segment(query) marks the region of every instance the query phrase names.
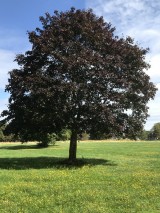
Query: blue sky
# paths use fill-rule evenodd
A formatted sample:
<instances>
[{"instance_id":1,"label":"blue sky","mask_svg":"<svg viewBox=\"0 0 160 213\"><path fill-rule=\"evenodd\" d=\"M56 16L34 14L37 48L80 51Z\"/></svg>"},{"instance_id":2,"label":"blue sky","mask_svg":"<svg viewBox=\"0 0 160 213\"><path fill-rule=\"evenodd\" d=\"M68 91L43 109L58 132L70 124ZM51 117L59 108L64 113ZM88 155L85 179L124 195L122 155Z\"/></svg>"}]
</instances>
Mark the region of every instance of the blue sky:
<instances>
[{"instance_id":1,"label":"blue sky","mask_svg":"<svg viewBox=\"0 0 160 213\"><path fill-rule=\"evenodd\" d=\"M27 32L33 30L40 25L39 16L44 15L45 12L52 14L54 10L64 11L69 9L73 6L81 9L88 8L92 8L96 14L104 17L107 22L111 22L116 28L116 33L121 36L129 35L135 39L135 42L138 42L141 47L150 47L150 52L146 59L151 65L151 69L146 73L151 76L151 80L155 83L159 89L154 100L148 104L150 117L149 117L145 126L147 130L151 129L154 123L160 122L160 45L160 0L85 0L15 0L0 0L1 5L0 8L0 112L7 107L8 94L4 93L4 89L8 78L7 72L17 67L17 64L13 62L16 54L23 53L31 47L28 41Z\"/></svg>"}]
</instances>

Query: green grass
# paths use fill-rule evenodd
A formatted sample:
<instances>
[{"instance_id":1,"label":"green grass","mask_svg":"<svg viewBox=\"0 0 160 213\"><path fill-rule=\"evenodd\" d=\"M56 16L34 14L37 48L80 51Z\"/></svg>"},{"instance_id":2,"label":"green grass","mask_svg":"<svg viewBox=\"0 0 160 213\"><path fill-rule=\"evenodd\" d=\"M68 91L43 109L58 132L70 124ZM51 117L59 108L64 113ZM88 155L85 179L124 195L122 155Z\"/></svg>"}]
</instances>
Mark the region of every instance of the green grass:
<instances>
[{"instance_id":1,"label":"green grass","mask_svg":"<svg viewBox=\"0 0 160 213\"><path fill-rule=\"evenodd\" d=\"M68 143L59 142L54 146L43 149L36 149L35 144L0 144L0 212L3 213L142 213L160 213L160 142L82 142L78 143L78 158L85 160L86 164L81 164L76 167L66 166L60 163L68 156Z\"/></svg>"}]
</instances>

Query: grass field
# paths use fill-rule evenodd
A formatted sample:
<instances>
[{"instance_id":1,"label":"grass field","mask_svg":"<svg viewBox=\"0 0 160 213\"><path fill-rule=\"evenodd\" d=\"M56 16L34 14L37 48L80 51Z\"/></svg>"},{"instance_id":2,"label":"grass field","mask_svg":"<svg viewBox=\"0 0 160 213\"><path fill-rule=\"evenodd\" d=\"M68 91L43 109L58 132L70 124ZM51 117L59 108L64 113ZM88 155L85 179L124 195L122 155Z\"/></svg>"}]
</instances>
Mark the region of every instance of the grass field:
<instances>
[{"instance_id":1,"label":"grass field","mask_svg":"<svg viewBox=\"0 0 160 213\"><path fill-rule=\"evenodd\" d=\"M86 160L86 164L75 167L68 167L58 162L68 157L68 143L59 142L54 146L43 149L36 149L34 144L0 144L0 212L3 213L142 213L160 213L160 142L127 142L123 143L119 142L78 142L78 158Z\"/></svg>"}]
</instances>

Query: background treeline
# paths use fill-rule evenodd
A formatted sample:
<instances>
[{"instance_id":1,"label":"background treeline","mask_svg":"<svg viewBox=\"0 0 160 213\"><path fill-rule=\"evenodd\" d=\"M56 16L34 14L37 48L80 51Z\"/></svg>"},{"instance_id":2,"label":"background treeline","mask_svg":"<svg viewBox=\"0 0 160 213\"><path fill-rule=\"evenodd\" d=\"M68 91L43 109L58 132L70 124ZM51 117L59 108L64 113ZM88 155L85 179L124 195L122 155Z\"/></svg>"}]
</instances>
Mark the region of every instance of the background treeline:
<instances>
[{"instance_id":1,"label":"background treeline","mask_svg":"<svg viewBox=\"0 0 160 213\"><path fill-rule=\"evenodd\" d=\"M0 125L0 142L11 142L16 140L13 134L5 134L5 129L6 125Z\"/></svg>"},{"instance_id":2,"label":"background treeline","mask_svg":"<svg viewBox=\"0 0 160 213\"><path fill-rule=\"evenodd\" d=\"M156 123L152 128L150 131L143 130L143 131L139 133L139 135L137 139L142 140L160 140L160 123ZM55 133L49 134L47 135L46 139L46 143L49 144L54 143L57 141L63 141L70 140L71 135L71 131L67 129L63 129L63 130L56 134ZM5 126L4 124L0 126L0 142L10 142L23 141L20 135L17 137L16 138L14 134L8 134L5 132L6 124ZM98 132L93 132L92 134L88 134L85 132L78 136L79 141L80 140L100 140L107 139L111 138L111 136L107 134L102 134ZM125 140L125 135L124 138Z\"/></svg>"},{"instance_id":3,"label":"background treeline","mask_svg":"<svg viewBox=\"0 0 160 213\"><path fill-rule=\"evenodd\" d=\"M160 140L160 123L155 123L151 129L150 131L145 131L147 130L142 131L142 133L140 135L140 139L143 140Z\"/></svg>"},{"instance_id":4,"label":"background treeline","mask_svg":"<svg viewBox=\"0 0 160 213\"><path fill-rule=\"evenodd\" d=\"M61 131L57 134L53 133L51 134L47 134L46 140L48 141L45 143L54 143L56 141L61 141L59 140L65 141L70 139L71 134L70 130L66 129L65 129ZM6 125L1 125L0 128L0 142L11 142L22 141L23 143L24 138L19 135L20 136L15 136L14 134L10 134L6 133L5 128L6 130Z\"/></svg>"}]
</instances>

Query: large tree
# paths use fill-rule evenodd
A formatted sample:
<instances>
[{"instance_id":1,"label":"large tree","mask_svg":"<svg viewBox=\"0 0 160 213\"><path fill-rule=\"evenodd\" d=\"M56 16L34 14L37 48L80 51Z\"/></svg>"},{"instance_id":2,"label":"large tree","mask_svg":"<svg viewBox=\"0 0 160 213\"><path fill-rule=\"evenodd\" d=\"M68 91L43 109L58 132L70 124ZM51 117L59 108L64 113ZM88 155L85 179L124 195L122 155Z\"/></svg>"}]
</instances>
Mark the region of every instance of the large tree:
<instances>
[{"instance_id":1,"label":"large tree","mask_svg":"<svg viewBox=\"0 0 160 213\"><path fill-rule=\"evenodd\" d=\"M136 137L137 132L141 130L148 115L148 109L146 105L150 99L154 98L156 89L149 77L145 72L149 67L145 60L148 49L140 48L131 37L121 38L114 35L115 28L104 21L103 17L98 17L90 10L76 10L72 7L69 11L63 12L56 11L52 17L48 12L44 17L40 17L42 27L28 33L29 39L32 45L32 49L24 54L17 55L16 60L20 69L13 69L10 73L9 83L6 88L10 95L8 110L3 112L3 116L9 121L8 130L18 135L24 136L24 139L29 139L34 137L43 140L43 136L48 133L60 131L63 127L72 131L70 142L69 161L76 161L77 139L77 135L84 131L90 133L96 132L100 133L104 133L116 136L125 135L129 137Z\"/></svg>"}]
</instances>

